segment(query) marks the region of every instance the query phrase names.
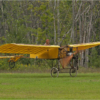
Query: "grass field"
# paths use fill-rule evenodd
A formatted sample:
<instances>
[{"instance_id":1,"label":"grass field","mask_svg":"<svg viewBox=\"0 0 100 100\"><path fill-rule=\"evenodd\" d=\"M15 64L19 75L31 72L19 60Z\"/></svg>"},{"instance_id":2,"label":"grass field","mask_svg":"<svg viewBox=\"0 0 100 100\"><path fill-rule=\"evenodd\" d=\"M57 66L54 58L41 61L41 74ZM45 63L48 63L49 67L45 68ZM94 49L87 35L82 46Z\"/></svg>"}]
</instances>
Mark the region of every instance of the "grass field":
<instances>
[{"instance_id":1,"label":"grass field","mask_svg":"<svg viewBox=\"0 0 100 100\"><path fill-rule=\"evenodd\" d=\"M29 73L0 73L0 99L28 99L26 100L33 99L43 99L47 100L47 99L51 100L56 99L62 100L67 99L82 99L80 100L87 99L100 99L100 73L82 73L77 75L79 76L75 77L70 77L69 74L65 74L60 73L58 78L52 78L49 73Z\"/></svg>"}]
</instances>

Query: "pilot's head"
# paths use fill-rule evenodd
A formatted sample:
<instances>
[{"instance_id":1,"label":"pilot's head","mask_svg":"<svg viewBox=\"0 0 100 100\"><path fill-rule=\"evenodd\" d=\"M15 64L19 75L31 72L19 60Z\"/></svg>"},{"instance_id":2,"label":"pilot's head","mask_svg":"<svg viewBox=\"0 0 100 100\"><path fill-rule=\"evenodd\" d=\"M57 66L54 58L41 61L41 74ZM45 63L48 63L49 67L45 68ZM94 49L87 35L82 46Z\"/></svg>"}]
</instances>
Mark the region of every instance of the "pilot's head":
<instances>
[{"instance_id":1,"label":"pilot's head","mask_svg":"<svg viewBox=\"0 0 100 100\"><path fill-rule=\"evenodd\" d=\"M49 39L46 39L46 44L49 45L50 43Z\"/></svg>"}]
</instances>

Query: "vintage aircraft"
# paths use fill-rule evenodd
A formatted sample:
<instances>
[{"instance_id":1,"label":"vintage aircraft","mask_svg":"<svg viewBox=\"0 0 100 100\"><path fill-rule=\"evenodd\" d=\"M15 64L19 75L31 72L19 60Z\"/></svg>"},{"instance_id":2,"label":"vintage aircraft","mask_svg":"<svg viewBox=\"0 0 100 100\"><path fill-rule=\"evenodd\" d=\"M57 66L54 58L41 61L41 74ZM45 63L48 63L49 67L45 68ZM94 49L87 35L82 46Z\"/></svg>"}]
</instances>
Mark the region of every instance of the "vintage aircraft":
<instances>
[{"instance_id":1,"label":"vintage aircraft","mask_svg":"<svg viewBox=\"0 0 100 100\"><path fill-rule=\"evenodd\" d=\"M30 55L29 58L42 59L48 59L55 60L55 59L60 61L61 64L63 69L65 69L65 68L69 63L70 65L70 76L75 76L77 75L78 65L78 55L77 55L79 51L80 51L94 47L100 45L100 42L92 42L90 43L75 44L59 47L61 46L55 45L40 45L24 44L18 44L14 43L1 45L0 48L0 53L7 54L19 54L21 55L7 56L0 56L0 58L10 58L8 62L9 62L10 67L13 68L15 66L15 62L19 59L24 57L24 54L28 54ZM51 76L58 76L59 72L60 72L60 68L53 67L51 70ZM71 61L72 59L72 63Z\"/></svg>"}]
</instances>

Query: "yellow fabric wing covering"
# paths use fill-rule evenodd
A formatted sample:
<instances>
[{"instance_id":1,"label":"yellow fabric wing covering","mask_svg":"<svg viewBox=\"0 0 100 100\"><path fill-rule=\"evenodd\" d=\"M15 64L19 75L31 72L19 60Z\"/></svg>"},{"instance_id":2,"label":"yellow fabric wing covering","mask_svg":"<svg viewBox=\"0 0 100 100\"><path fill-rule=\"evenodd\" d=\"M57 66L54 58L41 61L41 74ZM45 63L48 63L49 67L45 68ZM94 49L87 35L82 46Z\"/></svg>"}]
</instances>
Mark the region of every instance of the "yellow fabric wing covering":
<instances>
[{"instance_id":1,"label":"yellow fabric wing covering","mask_svg":"<svg viewBox=\"0 0 100 100\"><path fill-rule=\"evenodd\" d=\"M34 58L49 59L54 59L58 58L58 50L60 47L61 46L53 45L48 46L42 45L37 45L23 44L17 44L13 43L11 44L5 44L0 46L0 53L7 53L22 54L30 54L30 58Z\"/></svg>"},{"instance_id":2,"label":"yellow fabric wing covering","mask_svg":"<svg viewBox=\"0 0 100 100\"><path fill-rule=\"evenodd\" d=\"M100 42L90 42L92 43L88 43L76 44L68 45L69 47L73 47L73 51L76 51L78 49L79 50L83 50L87 49L100 45Z\"/></svg>"},{"instance_id":3,"label":"yellow fabric wing covering","mask_svg":"<svg viewBox=\"0 0 100 100\"><path fill-rule=\"evenodd\" d=\"M49 46L42 45L38 45L24 44L17 44L13 43L11 44L5 44L0 46L0 53L6 53L21 54L30 54L30 58L34 58L47 59L56 59L60 57L58 57L59 53L59 50L60 46L56 45L49 45L51 46L47 45ZM76 44L68 45L68 47L72 47L73 49L73 51L79 50L83 50L87 49L100 45L100 42L91 42L93 43L88 43ZM7 56L9 57L0 57L1 58L13 58L11 59L15 58L13 56L11 57ZM65 48L67 49L68 52L69 50L69 48Z\"/></svg>"}]
</instances>

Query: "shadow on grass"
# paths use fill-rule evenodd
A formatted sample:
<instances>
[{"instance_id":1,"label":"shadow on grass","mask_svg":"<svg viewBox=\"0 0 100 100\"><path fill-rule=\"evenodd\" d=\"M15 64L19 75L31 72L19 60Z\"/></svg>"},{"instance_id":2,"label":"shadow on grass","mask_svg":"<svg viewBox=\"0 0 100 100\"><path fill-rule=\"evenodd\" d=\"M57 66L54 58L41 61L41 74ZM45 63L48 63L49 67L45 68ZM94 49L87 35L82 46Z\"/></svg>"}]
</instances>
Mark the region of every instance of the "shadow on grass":
<instances>
[{"instance_id":1,"label":"shadow on grass","mask_svg":"<svg viewBox=\"0 0 100 100\"><path fill-rule=\"evenodd\" d=\"M28 79L33 78L31 79L38 78L51 78L51 76L37 76L31 75L33 76L24 75L26 76L20 75L10 75L4 76L6 75L2 76L4 75L1 76L0 74L0 78L30 78Z\"/></svg>"},{"instance_id":2,"label":"shadow on grass","mask_svg":"<svg viewBox=\"0 0 100 100\"><path fill-rule=\"evenodd\" d=\"M59 76L57 77L51 77L51 74L47 73L48 74L42 73L0 73L0 78L34 78L32 79L37 78L76 78L89 77L87 78L92 77L100 77L100 73L81 73L77 74L77 76L76 77L72 77L67 73L68 74L64 73L65 74L59 73Z\"/></svg>"},{"instance_id":3,"label":"shadow on grass","mask_svg":"<svg viewBox=\"0 0 100 100\"><path fill-rule=\"evenodd\" d=\"M50 79L57 78L66 78L70 77L70 75L66 75L65 73L65 75L61 74L57 77L52 77L51 74L46 74L42 73L38 74L26 74L26 72L24 76L24 74L16 74L12 73L14 74L10 73L4 74L5 73L1 74L0 73L0 78L33 78L31 79L38 78L52 78Z\"/></svg>"}]
</instances>

